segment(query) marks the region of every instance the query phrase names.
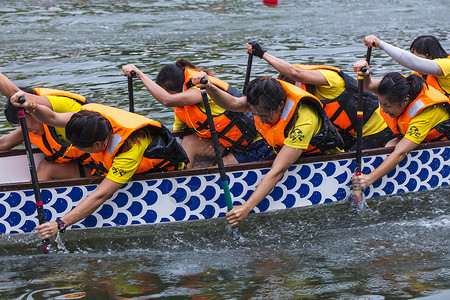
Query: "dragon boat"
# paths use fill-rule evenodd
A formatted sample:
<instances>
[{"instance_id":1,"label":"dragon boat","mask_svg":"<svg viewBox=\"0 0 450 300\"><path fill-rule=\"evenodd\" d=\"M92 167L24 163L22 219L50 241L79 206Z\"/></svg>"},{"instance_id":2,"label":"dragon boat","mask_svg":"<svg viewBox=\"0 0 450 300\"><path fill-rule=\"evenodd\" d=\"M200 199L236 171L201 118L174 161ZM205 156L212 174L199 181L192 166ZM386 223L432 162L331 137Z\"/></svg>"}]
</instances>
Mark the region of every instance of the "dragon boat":
<instances>
[{"instance_id":1,"label":"dragon boat","mask_svg":"<svg viewBox=\"0 0 450 300\"><path fill-rule=\"evenodd\" d=\"M89 217L69 227L71 229L99 228L114 226L124 226L218 218L224 217L227 209L218 169L213 167L141 175L137 175L129 182L123 185L117 192ZM301 158L291 166L271 193L251 213L260 213L269 211L345 201L353 194L351 181L355 168L355 152L348 152L335 155L325 155ZM450 185L450 141L421 145L409 154L395 169L364 191L366 199L395 194L433 189ZM33 231L38 222L34 194L25 150L0 151L0 231L1 235L23 233ZM63 216L96 189L102 178L40 182L41 194L46 220L50 221ZM272 161L227 166L226 171L234 205L239 205L247 200L265 174L270 170ZM362 172L368 173L379 165L394 148L380 148L363 151ZM34 154L36 165L42 160L43 155L36 150Z\"/></svg>"}]
</instances>

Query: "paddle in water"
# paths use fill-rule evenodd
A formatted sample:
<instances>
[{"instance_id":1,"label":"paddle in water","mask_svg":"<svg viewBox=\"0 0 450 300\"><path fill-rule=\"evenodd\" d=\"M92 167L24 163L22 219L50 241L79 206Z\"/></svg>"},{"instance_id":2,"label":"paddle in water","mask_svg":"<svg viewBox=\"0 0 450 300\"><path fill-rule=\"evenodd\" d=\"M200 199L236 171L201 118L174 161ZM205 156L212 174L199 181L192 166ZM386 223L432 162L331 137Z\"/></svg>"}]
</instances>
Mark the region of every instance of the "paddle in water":
<instances>
[{"instance_id":1,"label":"paddle in water","mask_svg":"<svg viewBox=\"0 0 450 300\"><path fill-rule=\"evenodd\" d=\"M358 75L357 83L358 87L357 111L356 130L357 135L356 146L356 155L355 172L355 176L361 176L362 156L362 143L363 115L363 86L364 82L363 75ZM354 188L354 194L351 199L351 204L354 210L360 215L364 215L370 209L366 203L364 194L360 187ZM370 63L371 49L373 48L368 47L367 51L366 60L368 64ZM363 67L360 72L364 73L367 72L367 67Z\"/></svg>"},{"instance_id":2,"label":"paddle in water","mask_svg":"<svg viewBox=\"0 0 450 300\"><path fill-rule=\"evenodd\" d=\"M222 186L227 207L227 211L231 211L233 209L233 205L228 181L226 174L221 151L220 150L217 132L216 132L213 118L209 102L207 93L205 89L201 89L202 97L206 112L207 116L208 123L215 152L216 159L218 166ZM228 224L227 228L233 235L235 239L240 240L241 236L237 226L232 227ZM200 83L205 84L209 81L205 78L200 79Z\"/></svg>"},{"instance_id":3,"label":"paddle in water","mask_svg":"<svg viewBox=\"0 0 450 300\"><path fill-rule=\"evenodd\" d=\"M25 117L25 113L24 109L19 109L19 119L21 127L25 145L28 161L31 178L35 197L36 207L38 216L39 224L42 224L46 222L43 204L40 191L38 178L37 176L35 163L32 150ZM48 238L42 240L42 249L44 254L50 253L51 247L50 241ZM18 100L19 103L25 103L25 98L21 97Z\"/></svg>"}]
</instances>

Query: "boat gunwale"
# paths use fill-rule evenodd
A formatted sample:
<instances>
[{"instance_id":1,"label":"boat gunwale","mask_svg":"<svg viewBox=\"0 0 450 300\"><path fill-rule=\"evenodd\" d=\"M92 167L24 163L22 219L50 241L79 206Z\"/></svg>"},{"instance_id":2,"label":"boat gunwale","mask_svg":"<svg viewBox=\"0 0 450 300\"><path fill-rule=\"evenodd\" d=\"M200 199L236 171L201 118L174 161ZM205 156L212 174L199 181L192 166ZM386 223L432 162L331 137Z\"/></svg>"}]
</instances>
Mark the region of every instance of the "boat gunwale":
<instances>
[{"instance_id":1,"label":"boat gunwale","mask_svg":"<svg viewBox=\"0 0 450 300\"><path fill-rule=\"evenodd\" d=\"M216 166L210 167L202 167L186 170L182 170L134 175L130 182L134 181L151 180L180 177L215 174L219 172ZM85 178L65 180L46 181L40 182L40 188L55 188L75 186L98 185L105 177L96 177L94 178ZM306 157L301 157L293 164L297 165L300 164L313 163L327 161L332 161L355 158L355 150L337 154L328 154ZM270 161L245 163L226 166L225 168L227 172L235 172L265 168L270 168L273 161L269 160ZM33 188L31 182L18 182L12 183L0 184L0 192L23 190L29 190ZM395 147L385 147L381 148L377 148L364 150L362 156L367 157L388 154L392 152ZM440 142L420 144L415 150L438 148L446 147L450 146L450 141L442 141ZM20 149L13 149L15 150L0 151L0 158L21 155L25 155L27 151ZM33 149L33 153L39 153L40 149Z\"/></svg>"}]
</instances>

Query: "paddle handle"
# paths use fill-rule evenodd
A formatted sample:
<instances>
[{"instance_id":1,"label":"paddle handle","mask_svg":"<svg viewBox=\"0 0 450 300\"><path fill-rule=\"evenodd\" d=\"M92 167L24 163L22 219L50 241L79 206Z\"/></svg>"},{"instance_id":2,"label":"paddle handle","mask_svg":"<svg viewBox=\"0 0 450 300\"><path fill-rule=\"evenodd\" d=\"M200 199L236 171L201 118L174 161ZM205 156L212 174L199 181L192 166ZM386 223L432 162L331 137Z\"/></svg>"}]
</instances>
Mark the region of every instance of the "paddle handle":
<instances>
[{"instance_id":1,"label":"paddle handle","mask_svg":"<svg viewBox=\"0 0 450 300\"><path fill-rule=\"evenodd\" d=\"M29 167L35 198L36 206L38 217L39 224L42 224L46 222L44 210L40 192L39 183L37 175L35 163L32 150L25 117L25 113L22 108L19 112L19 119L21 127L25 145ZM49 253L51 249L50 239L42 239L42 249L45 254ZM25 99L21 96L18 100L19 103L24 103Z\"/></svg>"},{"instance_id":2,"label":"paddle handle","mask_svg":"<svg viewBox=\"0 0 450 300\"><path fill-rule=\"evenodd\" d=\"M250 53L248 57L247 66L246 75L244 83L243 92L244 96L246 94L246 90L250 80L250 76L252 64L253 58L253 54Z\"/></svg>"},{"instance_id":3,"label":"paddle handle","mask_svg":"<svg viewBox=\"0 0 450 300\"><path fill-rule=\"evenodd\" d=\"M133 82L132 78L135 78L136 76L136 72L131 70L130 75L128 78L128 87L129 105L129 110L130 112L134 112L134 97L133 86Z\"/></svg>"},{"instance_id":4,"label":"paddle handle","mask_svg":"<svg viewBox=\"0 0 450 300\"><path fill-rule=\"evenodd\" d=\"M356 147L356 158L355 175L357 176L361 175L362 155L362 141L363 131L362 133L363 125L363 112L364 106L363 99L363 95L364 79L362 75L358 75L357 83L358 85L358 95L357 108L356 131L357 136ZM369 65L370 62L372 47L368 47L366 54L366 60ZM368 71L368 67L362 67L361 70L362 73L366 73Z\"/></svg>"},{"instance_id":5,"label":"paddle handle","mask_svg":"<svg viewBox=\"0 0 450 300\"><path fill-rule=\"evenodd\" d=\"M224 194L228 211L232 211L233 207L230 190L229 189L229 185L224 166L222 155L220 149L217 132L215 128L214 122L213 118L212 113L208 99L207 93L205 89L201 89L202 98L205 108L207 116L207 119L210 130L212 140L215 152L216 159L218 166L220 176L223 190L224 190ZM207 82L207 78L202 78L199 83L206 84Z\"/></svg>"}]
</instances>

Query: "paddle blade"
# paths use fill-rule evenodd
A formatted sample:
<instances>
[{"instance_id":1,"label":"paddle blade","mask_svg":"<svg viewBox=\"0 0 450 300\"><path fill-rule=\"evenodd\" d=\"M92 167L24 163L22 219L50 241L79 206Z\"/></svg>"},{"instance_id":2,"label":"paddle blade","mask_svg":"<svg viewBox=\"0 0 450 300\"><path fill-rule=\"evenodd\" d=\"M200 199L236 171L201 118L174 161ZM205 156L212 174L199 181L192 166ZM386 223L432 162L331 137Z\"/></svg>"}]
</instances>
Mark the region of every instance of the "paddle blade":
<instances>
[{"instance_id":1,"label":"paddle blade","mask_svg":"<svg viewBox=\"0 0 450 300\"><path fill-rule=\"evenodd\" d=\"M232 235L234 240L239 242L243 241L243 238L239 231L238 227L237 226L233 227L229 225L227 225L227 231Z\"/></svg>"},{"instance_id":2,"label":"paddle blade","mask_svg":"<svg viewBox=\"0 0 450 300\"><path fill-rule=\"evenodd\" d=\"M364 216L371 212L370 208L367 204L365 200L365 195L359 190L355 190L355 192L350 201L351 201L351 205L352 209L356 214L360 216Z\"/></svg>"}]
</instances>

